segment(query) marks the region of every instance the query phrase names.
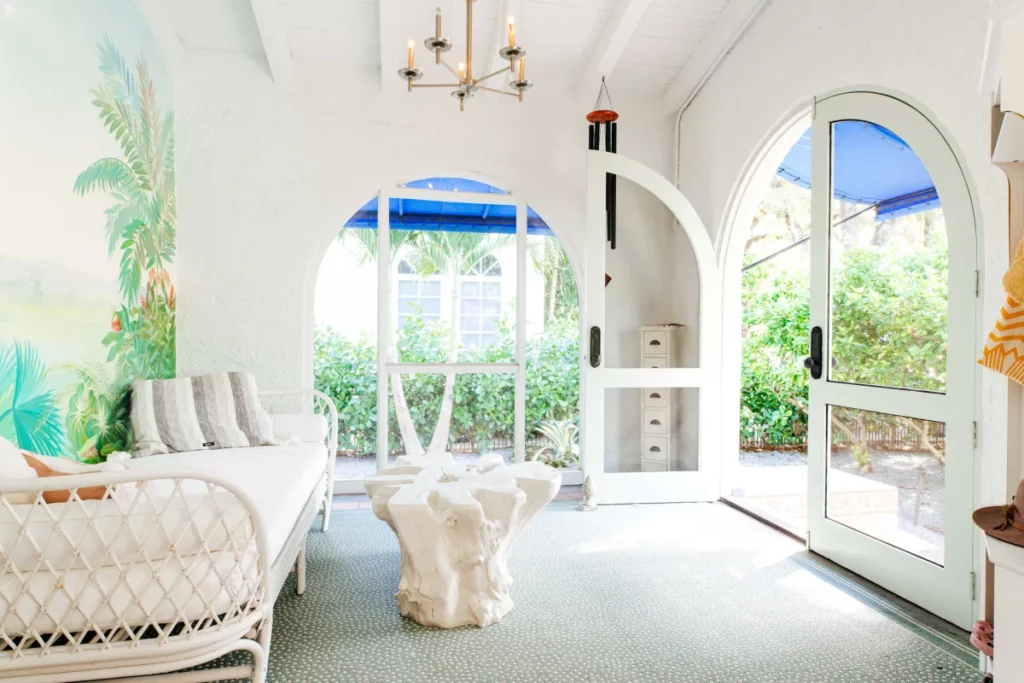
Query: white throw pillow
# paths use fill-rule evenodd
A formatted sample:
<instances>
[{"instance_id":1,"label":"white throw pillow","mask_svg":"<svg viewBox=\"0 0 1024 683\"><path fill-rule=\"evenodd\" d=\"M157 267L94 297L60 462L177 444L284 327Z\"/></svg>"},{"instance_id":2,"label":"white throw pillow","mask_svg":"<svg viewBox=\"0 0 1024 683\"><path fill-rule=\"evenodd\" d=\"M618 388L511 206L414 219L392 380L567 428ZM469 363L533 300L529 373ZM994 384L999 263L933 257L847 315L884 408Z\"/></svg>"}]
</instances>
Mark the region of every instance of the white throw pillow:
<instances>
[{"instance_id":1,"label":"white throw pillow","mask_svg":"<svg viewBox=\"0 0 1024 683\"><path fill-rule=\"evenodd\" d=\"M0 436L0 481L6 482L10 480L21 479L36 479L36 472L25 460L20 449L4 438ZM11 504L18 504L31 503L36 498L33 492L8 494L7 498Z\"/></svg>"}]
</instances>

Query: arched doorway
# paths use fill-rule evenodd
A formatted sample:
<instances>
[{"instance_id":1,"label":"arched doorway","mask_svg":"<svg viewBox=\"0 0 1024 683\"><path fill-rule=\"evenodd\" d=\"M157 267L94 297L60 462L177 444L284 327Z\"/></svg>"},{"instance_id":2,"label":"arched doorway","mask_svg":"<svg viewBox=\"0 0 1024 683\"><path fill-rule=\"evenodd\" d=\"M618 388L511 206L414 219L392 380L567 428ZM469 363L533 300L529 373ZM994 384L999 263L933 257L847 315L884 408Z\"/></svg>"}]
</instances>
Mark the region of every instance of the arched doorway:
<instances>
[{"instance_id":1,"label":"arched doorway","mask_svg":"<svg viewBox=\"0 0 1024 683\"><path fill-rule=\"evenodd\" d=\"M573 265L549 226L522 198L488 183L459 177L433 177L401 184L370 200L350 218L327 250L318 277L315 300L314 386L336 399L341 426L336 491L360 490L362 476L394 463L395 456L449 451L456 459L472 460L484 453L498 453L509 459L539 459L567 469L564 479L578 483L579 367L579 302Z\"/></svg>"}]
</instances>

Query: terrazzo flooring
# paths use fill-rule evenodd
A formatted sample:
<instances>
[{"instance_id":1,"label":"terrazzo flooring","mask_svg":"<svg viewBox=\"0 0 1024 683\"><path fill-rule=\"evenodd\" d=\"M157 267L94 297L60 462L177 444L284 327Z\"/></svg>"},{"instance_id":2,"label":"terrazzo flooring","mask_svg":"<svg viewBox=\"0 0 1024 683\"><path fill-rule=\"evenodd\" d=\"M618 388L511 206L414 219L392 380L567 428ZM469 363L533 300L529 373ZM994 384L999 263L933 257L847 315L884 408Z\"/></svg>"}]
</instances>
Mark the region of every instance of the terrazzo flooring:
<instances>
[{"instance_id":1,"label":"terrazzo flooring","mask_svg":"<svg viewBox=\"0 0 1024 683\"><path fill-rule=\"evenodd\" d=\"M276 604L269 681L338 682L478 683L666 681L676 682L883 683L952 682L978 683L977 658L959 629L919 618L913 609L866 589L860 582L806 552L798 543L721 504L613 506L590 513L579 513L573 500L554 501L526 530L509 557L515 607L499 624L485 629L467 628L445 631L426 628L398 616L394 599L400 558L393 533L366 508L336 510L328 534L314 530L309 537L306 594L296 597L292 578Z\"/></svg>"}]
</instances>

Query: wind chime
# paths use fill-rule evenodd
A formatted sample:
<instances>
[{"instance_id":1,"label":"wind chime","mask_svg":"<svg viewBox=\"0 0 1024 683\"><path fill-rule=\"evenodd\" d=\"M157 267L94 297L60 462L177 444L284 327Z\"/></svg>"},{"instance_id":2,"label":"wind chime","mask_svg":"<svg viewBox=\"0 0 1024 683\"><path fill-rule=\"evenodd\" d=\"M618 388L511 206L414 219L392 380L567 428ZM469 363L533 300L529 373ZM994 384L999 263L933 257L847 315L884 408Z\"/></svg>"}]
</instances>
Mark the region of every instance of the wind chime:
<instances>
[{"instance_id":1,"label":"wind chime","mask_svg":"<svg viewBox=\"0 0 1024 683\"><path fill-rule=\"evenodd\" d=\"M617 122L619 115L612 107L612 103L604 77L602 77L598 96L594 109L585 117L589 123L589 150L600 150L602 137L600 125L604 124L604 151L611 153L617 153ZM606 217L607 223L606 234L611 249L616 249L616 201L617 177L609 172L606 176ZM611 279L606 274L606 285ZM607 106L602 105L607 100Z\"/></svg>"}]
</instances>

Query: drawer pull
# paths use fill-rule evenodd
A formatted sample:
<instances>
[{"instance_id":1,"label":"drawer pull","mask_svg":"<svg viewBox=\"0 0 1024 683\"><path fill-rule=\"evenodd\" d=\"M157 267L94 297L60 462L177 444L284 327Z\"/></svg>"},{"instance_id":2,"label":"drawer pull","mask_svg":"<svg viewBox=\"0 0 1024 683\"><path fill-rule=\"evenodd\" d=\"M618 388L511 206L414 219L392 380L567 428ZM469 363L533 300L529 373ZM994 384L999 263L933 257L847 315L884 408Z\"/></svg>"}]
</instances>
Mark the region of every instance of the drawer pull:
<instances>
[{"instance_id":1,"label":"drawer pull","mask_svg":"<svg viewBox=\"0 0 1024 683\"><path fill-rule=\"evenodd\" d=\"M660 346L661 344L660 340L655 339L649 342L650 347L651 346Z\"/></svg>"},{"instance_id":2,"label":"drawer pull","mask_svg":"<svg viewBox=\"0 0 1024 683\"><path fill-rule=\"evenodd\" d=\"M650 394L650 398L654 399L658 399L662 398L659 392L653 392Z\"/></svg>"},{"instance_id":3,"label":"drawer pull","mask_svg":"<svg viewBox=\"0 0 1024 683\"><path fill-rule=\"evenodd\" d=\"M652 425L659 426L662 424L660 420L656 419L654 419L650 421L651 426Z\"/></svg>"},{"instance_id":4,"label":"drawer pull","mask_svg":"<svg viewBox=\"0 0 1024 683\"><path fill-rule=\"evenodd\" d=\"M661 452L661 451L660 447L656 446L651 446L649 450L651 451L649 452Z\"/></svg>"}]
</instances>

